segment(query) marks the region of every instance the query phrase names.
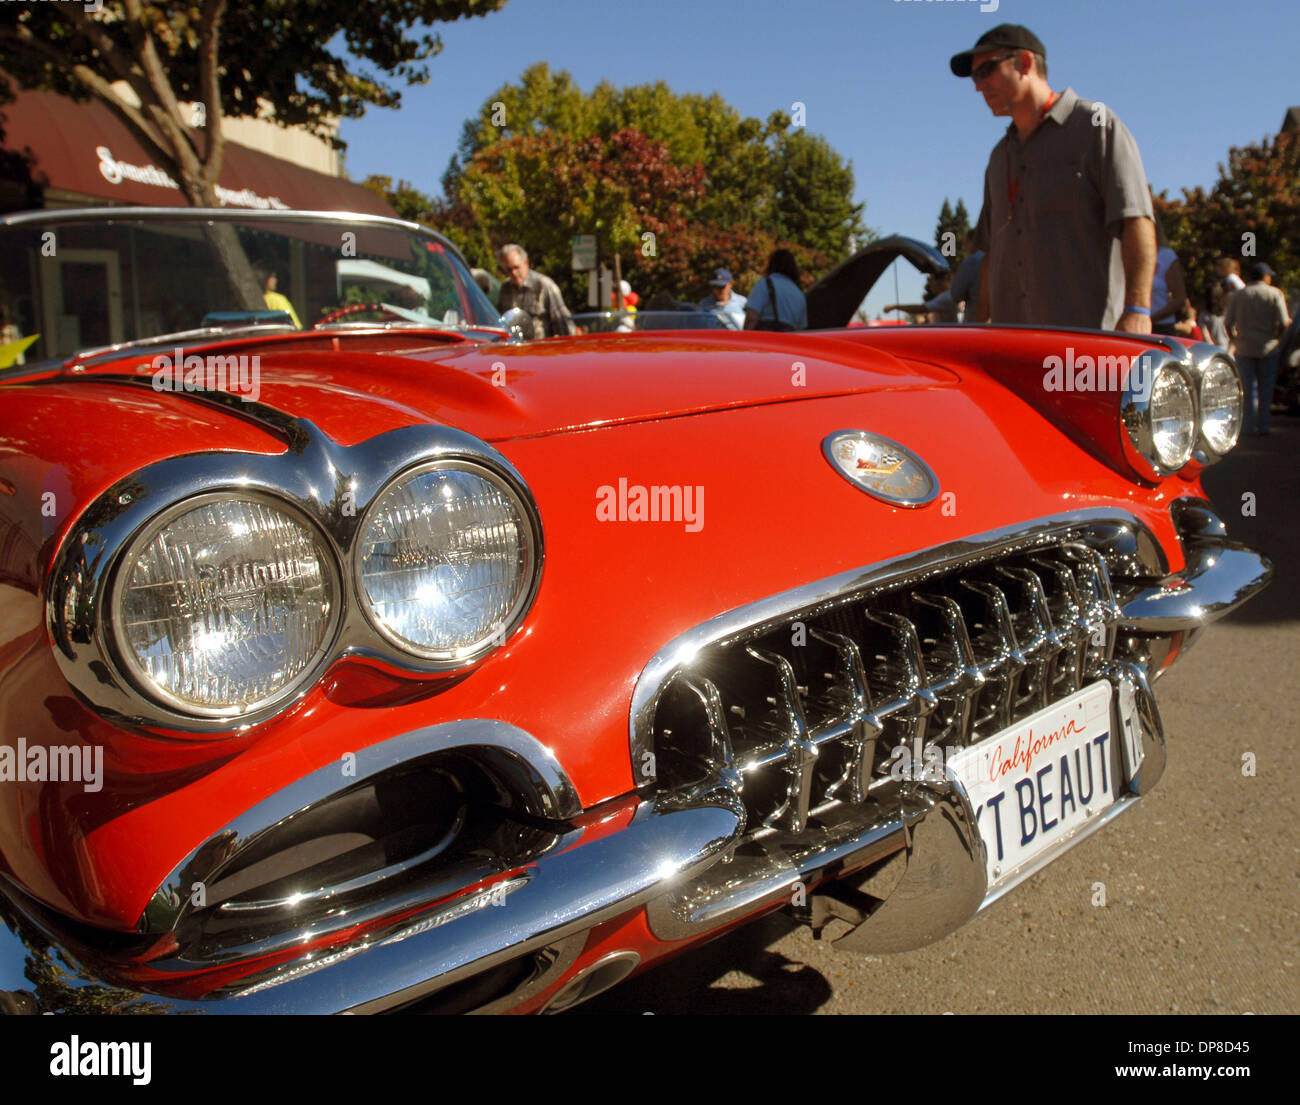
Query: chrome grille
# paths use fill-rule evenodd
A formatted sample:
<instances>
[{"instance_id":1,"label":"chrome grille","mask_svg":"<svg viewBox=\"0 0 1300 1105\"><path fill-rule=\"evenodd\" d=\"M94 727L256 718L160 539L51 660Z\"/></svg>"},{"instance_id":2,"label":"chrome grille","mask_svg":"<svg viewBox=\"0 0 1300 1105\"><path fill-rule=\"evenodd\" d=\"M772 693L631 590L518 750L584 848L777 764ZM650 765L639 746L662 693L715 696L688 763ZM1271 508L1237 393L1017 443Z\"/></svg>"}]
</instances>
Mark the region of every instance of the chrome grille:
<instances>
[{"instance_id":1,"label":"chrome grille","mask_svg":"<svg viewBox=\"0 0 1300 1105\"><path fill-rule=\"evenodd\" d=\"M875 784L889 778L892 751L902 745L918 756L937 746L947 751L972 744L1031 715L1100 676L1113 655L1119 610L1102 554L1077 540L1059 538L1033 547L964 557L861 588L704 646L664 680L649 725L650 760L644 765L658 790L692 800L711 793L731 805L743 805L749 833L804 831L810 816L829 803L861 803Z\"/></svg>"}]
</instances>

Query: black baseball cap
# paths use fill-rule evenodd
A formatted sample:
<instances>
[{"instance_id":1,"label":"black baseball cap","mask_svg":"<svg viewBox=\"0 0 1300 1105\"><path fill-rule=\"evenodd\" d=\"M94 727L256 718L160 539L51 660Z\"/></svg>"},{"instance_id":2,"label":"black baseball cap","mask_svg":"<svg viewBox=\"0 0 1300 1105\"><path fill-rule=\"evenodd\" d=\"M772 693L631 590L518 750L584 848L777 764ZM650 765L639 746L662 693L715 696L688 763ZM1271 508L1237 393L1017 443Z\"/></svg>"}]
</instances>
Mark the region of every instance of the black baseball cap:
<instances>
[{"instance_id":1,"label":"black baseball cap","mask_svg":"<svg viewBox=\"0 0 1300 1105\"><path fill-rule=\"evenodd\" d=\"M1261 280L1264 276L1275 277L1276 275L1275 271L1265 262L1257 262L1250 267L1248 275L1252 281L1256 281Z\"/></svg>"},{"instance_id":2,"label":"black baseball cap","mask_svg":"<svg viewBox=\"0 0 1300 1105\"><path fill-rule=\"evenodd\" d=\"M963 78L972 76L972 58L977 54L1000 48L1019 50L1030 50L1046 59L1046 49L1035 34L1022 25L1010 24L1001 24L988 31L978 39L974 47L956 54L951 58L950 65L953 74Z\"/></svg>"}]
</instances>

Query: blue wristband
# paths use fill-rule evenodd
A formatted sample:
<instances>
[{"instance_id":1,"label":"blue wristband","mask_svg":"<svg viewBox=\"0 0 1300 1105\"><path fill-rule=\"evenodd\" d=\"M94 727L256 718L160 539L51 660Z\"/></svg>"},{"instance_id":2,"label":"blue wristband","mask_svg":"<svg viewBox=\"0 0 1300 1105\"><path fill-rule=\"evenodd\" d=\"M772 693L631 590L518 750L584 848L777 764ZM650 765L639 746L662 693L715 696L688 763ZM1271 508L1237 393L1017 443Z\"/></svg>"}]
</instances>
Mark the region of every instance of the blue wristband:
<instances>
[{"instance_id":1,"label":"blue wristband","mask_svg":"<svg viewBox=\"0 0 1300 1105\"><path fill-rule=\"evenodd\" d=\"M1150 309L1137 306L1126 306L1123 313L1136 313L1150 317L1151 313Z\"/></svg>"}]
</instances>

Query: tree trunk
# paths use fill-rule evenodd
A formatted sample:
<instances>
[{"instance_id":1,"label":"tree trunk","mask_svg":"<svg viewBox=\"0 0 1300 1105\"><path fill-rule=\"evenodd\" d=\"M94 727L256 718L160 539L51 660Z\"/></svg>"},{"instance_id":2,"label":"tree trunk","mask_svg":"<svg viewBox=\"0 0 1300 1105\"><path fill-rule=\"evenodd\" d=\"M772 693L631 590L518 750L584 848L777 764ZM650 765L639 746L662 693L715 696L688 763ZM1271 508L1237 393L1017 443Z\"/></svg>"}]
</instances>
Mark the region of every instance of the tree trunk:
<instances>
[{"instance_id":1,"label":"tree trunk","mask_svg":"<svg viewBox=\"0 0 1300 1105\"><path fill-rule=\"evenodd\" d=\"M230 292L241 311L263 311L267 309L263 296L262 285L240 241L235 226L215 221L207 226L206 235L226 274ZM192 206L218 207L215 188L186 183L185 191Z\"/></svg>"}]
</instances>

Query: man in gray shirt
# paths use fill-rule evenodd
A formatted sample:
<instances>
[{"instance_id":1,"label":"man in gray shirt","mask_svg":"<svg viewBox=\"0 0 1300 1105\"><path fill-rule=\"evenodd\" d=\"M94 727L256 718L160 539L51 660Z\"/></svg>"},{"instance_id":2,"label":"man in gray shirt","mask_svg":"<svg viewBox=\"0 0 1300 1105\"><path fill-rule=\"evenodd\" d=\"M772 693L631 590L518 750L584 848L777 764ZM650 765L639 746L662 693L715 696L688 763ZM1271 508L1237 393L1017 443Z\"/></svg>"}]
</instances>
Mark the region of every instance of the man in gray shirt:
<instances>
[{"instance_id":1,"label":"man in gray shirt","mask_svg":"<svg viewBox=\"0 0 1300 1105\"><path fill-rule=\"evenodd\" d=\"M1071 89L1054 94L1046 80L1045 47L1030 30L1005 23L982 35L973 48L953 56L950 65L955 76L970 76L995 116L1009 116L1013 123L993 151L986 171L983 206L975 232L975 247L986 251L974 320L1109 329L1139 334L1151 333L1150 297L1157 250L1151 199L1137 146L1127 128L1103 104L1082 100Z\"/></svg>"},{"instance_id":2,"label":"man in gray shirt","mask_svg":"<svg viewBox=\"0 0 1300 1105\"><path fill-rule=\"evenodd\" d=\"M502 246L498 255L503 269L509 277L499 290L497 307L503 314L512 308L520 308L530 316L533 322L533 337L545 337L570 334L572 330L571 316L560 290L553 280L531 269L526 251L514 242Z\"/></svg>"},{"instance_id":3,"label":"man in gray shirt","mask_svg":"<svg viewBox=\"0 0 1300 1105\"><path fill-rule=\"evenodd\" d=\"M1291 323L1285 299L1280 290L1272 286L1274 272L1269 265L1259 262L1251 267L1249 283L1230 297L1225 316L1225 326L1234 343L1232 347L1241 373L1244 392L1244 431L1266 434L1270 431L1270 408L1276 374L1279 339Z\"/></svg>"}]
</instances>

